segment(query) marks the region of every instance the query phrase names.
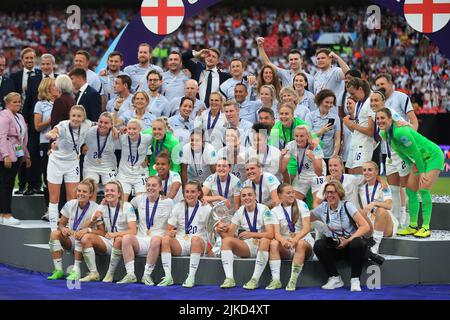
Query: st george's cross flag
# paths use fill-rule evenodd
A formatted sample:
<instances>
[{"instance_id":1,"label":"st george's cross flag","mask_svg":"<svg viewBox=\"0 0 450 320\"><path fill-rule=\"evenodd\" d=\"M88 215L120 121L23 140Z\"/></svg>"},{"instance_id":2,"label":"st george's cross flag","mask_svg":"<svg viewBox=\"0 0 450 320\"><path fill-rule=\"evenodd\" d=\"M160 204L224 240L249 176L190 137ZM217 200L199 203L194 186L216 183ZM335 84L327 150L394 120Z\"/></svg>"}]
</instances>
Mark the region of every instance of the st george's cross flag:
<instances>
[{"instance_id":1,"label":"st george's cross flag","mask_svg":"<svg viewBox=\"0 0 450 320\"><path fill-rule=\"evenodd\" d=\"M143 0L141 7L141 19L146 28L152 32L159 35L165 35L176 31L183 21L185 13L184 5L182 0Z\"/></svg>"},{"instance_id":2,"label":"st george's cross flag","mask_svg":"<svg viewBox=\"0 0 450 320\"><path fill-rule=\"evenodd\" d=\"M404 7L404 12L405 18L410 26L417 31L424 33L432 33L440 30L445 27L450 19L450 0L405 0Z\"/></svg>"}]
</instances>

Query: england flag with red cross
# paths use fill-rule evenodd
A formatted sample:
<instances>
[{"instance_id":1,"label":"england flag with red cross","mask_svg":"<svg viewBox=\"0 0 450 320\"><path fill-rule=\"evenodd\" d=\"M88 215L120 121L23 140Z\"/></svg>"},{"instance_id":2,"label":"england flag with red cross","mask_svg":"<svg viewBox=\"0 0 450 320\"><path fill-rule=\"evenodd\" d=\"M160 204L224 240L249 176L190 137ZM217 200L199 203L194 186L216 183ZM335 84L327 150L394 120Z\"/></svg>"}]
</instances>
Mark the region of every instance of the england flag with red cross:
<instances>
[{"instance_id":1,"label":"england flag with red cross","mask_svg":"<svg viewBox=\"0 0 450 320\"><path fill-rule=\"evenodd\" d=\"M450 19L450 0L405 0L404 7L404 12L405 18L410 26L417 31L424 33L433 33L438 31L445 27Z\"/></svg>"},{"instance_id":2,"label":"england flag with red cross","mask_svg":"<svg viewBox=\"0 0 450 320\"><path fill-rule=\"evenodd\" d=\"M184 5L182 0L143 0L141 8L141 19L146 28L152 32L159 35L166 35L176 31L183 21L185 13Z\"/></svg>"}]
</instances>

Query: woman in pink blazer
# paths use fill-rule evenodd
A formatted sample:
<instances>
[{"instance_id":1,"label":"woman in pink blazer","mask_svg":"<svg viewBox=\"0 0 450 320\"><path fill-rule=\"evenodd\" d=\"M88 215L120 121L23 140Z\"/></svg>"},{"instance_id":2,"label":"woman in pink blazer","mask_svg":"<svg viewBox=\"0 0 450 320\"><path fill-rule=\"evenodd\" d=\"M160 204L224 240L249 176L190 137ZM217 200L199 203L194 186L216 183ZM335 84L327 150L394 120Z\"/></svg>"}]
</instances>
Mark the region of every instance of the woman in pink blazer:
<instances>
[{"instance_id":1,"label":"woman in pink blazer","mask_svg":"<svg viewBox=\"0 0 450 320\"><path fill-rule=\"evenodd\" d=\"M21 105L21 95L15 92L12 92L4 97L6 108L0 112L0 223L7 225L15 225L20 224L19 220L12 217L11 203L12 199L12 193L19 166L22 161L26 161L27 169L31 166L30 156L27 147L28 135L27 130L27 126L23 117L19 112Z\"/></svg>"}]
</instances>

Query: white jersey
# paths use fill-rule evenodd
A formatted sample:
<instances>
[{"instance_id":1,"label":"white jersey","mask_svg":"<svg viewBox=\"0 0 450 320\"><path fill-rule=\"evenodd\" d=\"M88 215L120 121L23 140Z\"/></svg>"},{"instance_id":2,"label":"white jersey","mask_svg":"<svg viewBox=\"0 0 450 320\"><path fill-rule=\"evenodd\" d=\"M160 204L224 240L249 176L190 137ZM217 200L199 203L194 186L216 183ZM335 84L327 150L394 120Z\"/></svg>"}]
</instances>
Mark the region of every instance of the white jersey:
<instances>
[{"instance_id":1,"label":"white jersey","mask_svg":"<svg viewBox=\"0 0 450 320\"><path fill-rule=\"evenodd\" d=\"M255 183L248 179L244 182L244 187L251 187L255 190L257 202L265 204L271 201L271 192L277 189L280 184L279 180L273 175L266 172L261 175L261 183Z\"/></svg>"},{"instance_id":2,"label":"white jersey","mask_svg":"<svg viewBox=\"0 0 450 320\"><path fill-rule=\"evenodd\" d=\"M363 127L368 127L369 119L373 113L370 107L370 99L368 98L363 102L361 101L356 103L355 109L355 113L354 118L357 124ZM354 130L352 134L352 144L356 143L368 146L372 144L373 140L373 136L368 136L356 130Z\"/></svg>"},{"instance_id":3,"label":"white jersey","mask_svg":"<svg viewBox=\"0 0 450 320\"><path fill-rule=\"evenodd\" d=\"M86 138L86 144L88 148L88 151L84 159L84 168L94 171L108 174L113 170L117 170L117 162L115 154L116 143L113 137L111 132L106 136L102 136L98 134L98 127L94 126L89 129Z\"/></svg>"},{"instance_id":4,"label":"white jersey","mask_svg":"<svg viewBox=\"0 0 450 320\"><path fill-rule=\"evenodd\" d=\"M119 166L119 173L123 175L130 176L139 176L148 172L148 167L142 167L142 163L146 160L146 156L151 154L152 135L140 134L140 145L138 140L134 142L128 139L128 134L120 135L120 143L122 151L121 158ZM131 145L128 143L131 142Z\"/></svg>"},{"instance_id":5,"label":"white jersey","mask_svg":"<svg viewBox=\"0 0 450 320\"><path fill-rule=\"evenodd\" d=\"M409 96L404 93L398 91L394 91L389 98L386 99L385 103L385 107L387 107L394 110L398 113L398 115L404 119L408 119L407 114L413 110L412 104L410 99Z\"/></svg>"},{"instance_id":6,"label":"white jersey","mask_svg":"<svg viewBox=\"0 0 450 320\"><path fill-rule=\"evenodd\" d=\"M164 194L167 196L170 191L171 187L173 183L178 183L182 184L181 175L180 177L179 173L173 171L169 171L169 175L168 179L164 180L162 180L162 185ZM176 195L174 199L173 198L174 203L176 203L183 200L183 193L181 185Z\"/></svg>"},{"instance_id":7,"label":"white jersey","mask_svg":"<svg viewBox=\"0 0 450 320\"><path fill-rule=\"evenodd\" d=\"M86 121L82 123L80 127L72 130L72 135L70 128L70 120L64 120L59 123L56 127L58 130L58 136L56 140L57 148L56 150L52 150L51 156L58 160L77 161L77 156L81 153L80 148L85 142L86 136L90 127L90 121Z\"/></svg>"},{"instance_id":8,"label":"white jersey","mask_svg":"<svg viewBox=\"0 0 450 320\"><path fill-rule=\"evenodd\" d=\"M160 237L164 236L165 232L167 228L167 223L170 216L172 212L173 206L173 200L168 198L164 199L159 198L158 205L155 214L153 218L153 225L150 226L151 235L159 236ZM147 224L147 218L149 223L151 219L152 214L155 203L148 201L148 215L146 210L148 198L146 194L142 194L135 197L131 200L131 204L138 212L138 231L137 235L143 237L147 236L148 231Z\"/></svg>"},{"instance_id":9,"label":"white jersey","mask_svg":"<svg viewBox=\"0 0 450 320\"><path fill-rule=\"evenodd\" d=\"M245 165L246 155L244 149L245 148L239 148L236 158L235 156L231 149L227 146L218 151L218 159L225 158L228 160L231 165L231 172L242 181L245 180L246 175L245 172Z\"/></svg>"},{"instance_id":10,"label":"white jersey","mask_svg":"<svg viewBox=\"0 0 450 320\"><path fill-rule=\"evenodd\" d=\"M106 233L111 232L123 232L129 230L128 224L131 222L136 222L137 220L135 210L132 205L128 202L124 202L123 207L119 209L116 218L116 213L117 207L110 207L107 205L99 205L96 211L101 211L102 215L100 222L105 225L105 229Z\"/></svg>"},{"instance_id":11,"label":"white jersey","mask_svg":"<svg viewBox=\"0 0 450 320\"><path fill-rule=\"evenodd\" d=\"M194 123L194 128L200 127L204 130L205 134L205 141L213 145L216 150L223 148L222 140L222 136L223 132L222 129L226 124L226 117L224 113L219 113L217 120L211 115L209 110L206 110L196 117Z\"/></svg>"},{"instance_id":12,"label":"white jersey","mask_svg":"<svg viewBox=\"0 0 450 320\"><path fill-rule=\"evenodd\" d=\"M297 162L297 167L301 166L302 160L303 158L303 164L300 175L309 177L316 176L314 169L312 160L306 155L306 149L302 148L299 148L295 140L289 142L286 147L287 153L284 157L289 159L293 156ZM324 159L324 154L319 144L313 151L314 155L316 159ZM297 176L298 174L298 168L297 170Z\"/></svg>"},{"instance_id":13,"label":"white jersey","mask_svg":"<svg viewBox=\"0 0 450 320\"><path fill-rule=\"evenodd\" d=\"M202 147L202 152L195 153L191 148L191 144L189 142L183 146L181 158L181 164L187 164L187 168L188 180L197 180L203 182L211 173L210 166L216 164L218 160L217 153L214 148L211 144L207 143Z\"/></svg>"},{"instance_id":14,"label":"white jersey","mask_svg":"<svg viewBox=\"0 0 450 320\"><path fill-rule=\"evenodd\" d=\"M256 232L264 232L266 229L266 225L278 223L276 219L268 207L263 204L258 203L256 207L257 208L256 225ZM249 222L250 220L250 225L254 225L255 211L251 212L247 212L247 217L246 216L244 212L245 207L241 206L234 215L232 219L232 223L236 225L238 230L242 229L245 231L252 231L247 221L248 216Z\"/></svg>"},{"instance_id":15,"label":"white jersey","mask_svg":"<svg viewBox=\"0 0 450 320\"><path fill-rule=\"evenodd\" d=\"M364 183L364 176L362 175L343 174L340 182L341 182L343 186L345 191L346 199L356 205L358 204L358 189L361 184ZM323 194L325 186L328 181L324 180L319 191L317 193L317 198L324 201L324 194Z\"/></svg>"},{"instance_id":16,"label":"white jersey","mask_svg":"<svg viewBox=\"0 0 450 320\"><path fill-rule=\"evenodd\" d=\"M383 190L380 183L377 184L377 189L375 190L375 194L373 193L375 185L371 186L370 187L367 183L363 185L361 185L358 189L359 195L360 201L361 199L362 208L366 207L371 201L380 202L384 203L387 200L392 200L392 193L390 188L388 186L387 188Z\"/></svg>"},{"instance_id":17,"label":"white jersey","mask_svg":"<svg viewBox=\"0 0 450 320\"><path fill-rule=\"evenodd\" d=\"M291 233L287 219L284 210L286 211L291 222L293 218L293 206L288 206L283 208L283 207L280 203L278 206L274 207L271 211L274 217L278 223L280 227L280 235L285 238L289 238ZM310 211L308 207L304 201L296 199L297 204L299 211L299 215L297 220L294 226L294 233L300 233L303 227L302 223L302 219L310 217Z\"/></svg>"},{"instance_id":18,"label":"white jersey","mask_svg":"<svg viewBox=\"0 0 450 320\"><path fill-rule=\"evenodd\" d=\"M281 154L280 150L276 147L268 145L268 149L266 149L266 152L258 153L257 150L252 147L247 150L247 154L246 159L252 159L256 158L263 168L263 172L267 172L275 175L278 179L282 178L279 167L280 163Z\"/></svg>"},{"instance_id":19,"label":"white jersey","mask_svg":"<svg viewBox=\"0 0 450 320\"><path fill-rule=\"evenodd\" d=\"M89 201L89 205L83 217L83 212L84 210L79 207L79 203L77 199L74 199L67 202L61 210L61 214L68 219L68 227L70 230L77 231L83 229L85 222L91 220L93 214L97 211L98 205L93 201ZM74 224L77 223L77 225Z\"/></svg>"},{"instance_id":20,"label":"white jersey","mask_svg":"<svg viewBox=\"0 0 450 320\"><path fill-rule=\"evenodd\" d=\"M207 178L203 183L203 187L208 188L211 192L212 196L221 196L231 201L232 207L233 209L234 205L234 196L240 196L240 191L242 187L240 180L236 176L231 173L229 174L230 180L228 189L228 193L226 192L227 180L222 182L218 176L216 172ZM219 192L219 183L221 189L221 193Z\"/></svg>"},{"instance_id":21,"label":"white jersey","mask_svg":"<svg viewBox=\"0 0 450 320\"><path fill-rule=\"evenodd\" d=\"M173 226L177 228L177 236L184 236L185 234L194 235L200 237L206 241L207 239L207 231L206 227L208 219L212 209L212 207L208 205L204 206L199 202L197 211L194 217L192 217L195 207L188 207L187 215L188 217L188 221L186 221L186 203L183 201L175 205L173 209L170 217L168 223ZM186 227L190 219L193 219L187 229Z\"/></svg>"}]
</instances>

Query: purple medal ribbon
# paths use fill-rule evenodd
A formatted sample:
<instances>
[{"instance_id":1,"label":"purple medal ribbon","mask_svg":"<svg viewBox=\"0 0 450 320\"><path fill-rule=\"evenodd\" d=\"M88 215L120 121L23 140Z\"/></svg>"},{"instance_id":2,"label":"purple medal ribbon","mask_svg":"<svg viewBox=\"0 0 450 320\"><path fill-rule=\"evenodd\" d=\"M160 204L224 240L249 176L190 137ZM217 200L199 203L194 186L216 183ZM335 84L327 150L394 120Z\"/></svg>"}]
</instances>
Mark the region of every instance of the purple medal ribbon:
<instances>
[{"instance_id":1,"label":"purple medal ribbon","mask_svg":"<svg viewBox=\"0 0 450 320\"><path fill-rule=\"evenodd\" d=\"M282 204L281 206L283 209L286 219L287 220L290 232L295 232L295 227L293 223L293 209L291 205L291 212L290 216L289 214Z\"/></svg>"},{"instance_id":2,"label":"purple medal ribbon","mask_svg":"<svg viewBox=\"0 0 450 320\"><path fill-rule=\"evenodd\" d=\"M392 156L391 152L391 148L390 145L392 144L393 132L394 127L394 123L392 123L391 128L390 126L389 132L387 136L386 142L387 156L390 160Z\"/></svg>"},{"instance_id":3,"label":"purple medal ribbon","mask_svg":"<svg viewBox=\"0 0 450 320\"><path fill-rule=\"evenodd\" d=\"M154 217L158 206L159 200L159 196L158 198L154 204L154 207L153 205L151 216L149 216L149 200L147 196L146 201L146 225L148 230L153 226L154 222Z\"/></svg>"},{"instance_id":4,"label":"purple medal ribbon","mask_svg":"<svg viewBox=\"0 0 450 320\"><path fill-rule=\"evenodd\" d=\"M298 158L297 156L297 162L298 166L297 169L298 175L300 175L303 169L304 161L306 153L306 151L308 147L309 144L307 144L304 150L301 161L299 163ZM297 155L298 157L298 154Z\"/></svg>"},{"instance_id":5,"label":"purple medal ribbon","mask_svg":"<svg viewBox=\"0 0 450 320\"><path fill-rule=\"evenodd\" d=\"M78 230L79 225L83 219L86 213L90 206L90 202L89 201L83 210L79 218L78 215L79 205L77 205L77 208L75 217L73 226L73 230L76 231Z\"/></svg>"},{"instance_id":6,"label":"purple medal ribbon","mask_svg":"<svg viewBox=\"0 0 450 320\"><path fill-rule=\"evenodd\" d=\"M98 159L100 159L102 158L102 154L106 146L107 141L112 129L109 130L107 135L106 136L104 143L102 147L100 147L100 138L99 129L97 129L97 135L96 133L97 139L98 157Z\"/></svg>"},{"instance_id":7,"label":"purple medal ribbon","mask_svg":"<svg viewBox=\"0 0 450 320\"><path fill-rule=\"evenodd\" d=\"M259 203L262 203L262 192L263 194L262 190L263 174L260 176L259 187ZM252 186L256 193L256 185L253 181L252 183Z\"/></svg>"},{"instance_id":8,"label":"purple medal ribbon","mask_svg":"<svg viewBox=\"0 0 450 320\"><path fill-rule=\"evenodd\" d=\"M189 234L189 228L192 223L199 208L199 203L197 200L197 203L194 209L190 218L189 219L188 212L189 207L186 204L185 215L185 233L186 235Z\"/></svg>"},{"instance_id":9,"label":"purple medal ribbon","mask_svg":"<svg viewBox=\"0 0 450 320\"><path fill-rule=\"evenodd\" d=\"M220 115L220 112L218 112L214 119L213 123L212 124L211 126L211 111L209 111L208 115L207 126L207 130L214 129L216 125Z\"/></svg>"},{"instance_id":10,"label":"purple medal ribbon","mask_svg":"<svg viewBox=\"0 0 450 320\"><path fill-rule=\"evenodd\" d=\"M155 160L157 156L158 156L162 149L163 149L166 137L166 135L165 135L161 143L158 143L158 141L155 142Z\"/></svg>"},{"instance_id":11,"label":"purple medal ribbon","mask_svg":"<svg viewBox=\"0 0 450 320\"><path fill-rule=\"evenodd\" d=\"M133 159L131 145L132 143L130 138L128 135L128 141L130 157L131 157L130 162L131 162L131 166L133 166L137 163L139 159L139 155L138 150L141 143L141 134L139 134L139 138L137 143L136 152L136 156L134 162Z\"/></svg>"},{"instance_id":12,"label":"purple medal ribbon","mask_svg":"<svg viewBox=\"0 0 450 320\"><path fill-rule=\"evenodd\" d=\"M250 219L248 215L247 211L244 207L244 214L250 230L252 232L258 232L257 227L257 217L258 211L257 206L256 204L255 208L253 220L253 226L250 222Z\"/></svg>"},{"instance_id":13,"label":"purple medal ribbon","mask_svg":"<svg viewBox=\"0 0 450 320\"><path fill-rule=\"evenodd\" d=\"M70 132L73 144L73 151L75 151L78 157L78 154L79 156L78 146L76 142L75 141L73 130L69 122L69 132ZM80 133L81 127L79 127L78 130L78 140L80 137Z\"/></svg>"},{"instance_id":14,"label":"purple medal ribbon","mask_svg":"<svg viewBox=\"0 0 450 320\"><path fill-rule=\"evenodd\" d=\"M226 193L223 193L219 176L217 176L217 186L219 195L227 199L228 199L229 187L230 187L231 177L229 173L227 176L227 178L225 192Z\"/></svg>"},{"instance_id":15,"label":"purple medal ribbon","mask_svg":"<svg viewBox=\"0 0 450 320\"><path fill-rule=\"evenodd\" d=\"M380 182L376 181L374 186L373 189L371 197L369 197L368 185L367 183L365 187L366 195L367 205L372 202L374 200L377 189L379 183Z\"/></svg>"},{"instance_id":16,"label":"purple medal ribbon","mask_svg":"<svg viewBox=\"0 0 450 320\"><path fill-rule=\"evenodd\" d=\"M108 210L109 218L111 226L111 232L117 232L117 228L116 225L120 209L120 203L118 203L116 207L115 213L114 215L114 219L111 219L111 212L109 204L108 206Z\"/></svg>"}]
</instances>

